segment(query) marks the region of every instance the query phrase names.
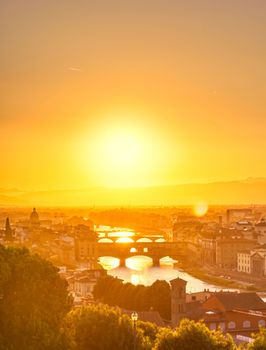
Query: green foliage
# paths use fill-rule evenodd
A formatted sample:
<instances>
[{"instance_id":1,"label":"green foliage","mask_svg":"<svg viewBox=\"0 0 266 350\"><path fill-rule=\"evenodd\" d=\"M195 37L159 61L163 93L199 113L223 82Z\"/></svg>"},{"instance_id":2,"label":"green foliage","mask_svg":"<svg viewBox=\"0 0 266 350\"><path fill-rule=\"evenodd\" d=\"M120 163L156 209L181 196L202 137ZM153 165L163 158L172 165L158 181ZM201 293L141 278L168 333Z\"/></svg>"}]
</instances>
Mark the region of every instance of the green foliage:
<instances>
[{"instance_id":1,"label":"green foliage","mask_svg":"<svg viewBox=\"0 0 266 350\"><path fill-rule=\"evenodd\" d=\"M194 321L187 320L183 320L177 328L173 331L169 329L162 329L158 334L154 350L190 350L194 349L201 350L235 350L236 348L231 337L229 336L225 336L219 331L211 331L201 322L197 323Z\"/></svg>"},{"instance_id":2,"label":"green foliage","mask_svg":"<svg viewBox=\"0 0 266 350\"><path fill-rule=\"evenodd\" d=\"M29 350L62 349L62 338L60 334L60 329L62 321L66 314L71 309L72 301L68 295L67 286L66 282L58 275L57 270L52 264L36 255L31 255L27 249L7 248L0 245L0 338L3 350Z\"/></svg>"},{"instance_id":3,"label":"green foliage","mask_svg":"<svg viewBox=\"0 0 266 350\"><path fill-rule=\"evenodd\" d=\"M151 349L153 344L154 344L159 330L158 331L158 327L154 324L149 322L144 322L140 320L138 320L137 325L138 330L142 332L143 338L144 339L146 340L146 345L145 349Z\"/></svg>"},{"instance_id":4,"label":"green foliage","mask_svg":"<svg viewBox=\"0 0 266 350\"><path fill-rule=\"evenodd\" d=\"M158 280L148 287L141 285L136 286L130 283L124 283L120 280L111 276L106 276L98 280L93 292L95 299L112 306L118 306L127 309L142 311L148 311L152 309L159 312L163 319L170 319L171 315L170 286L166 281L160 281Z\"/></svg>"},{"instance_id":5,"label":"green foliage","mask_svg":"<svg viewBox=\"0 0 266 350\"><path fill-rule=\"evenodd\" d=\"M254 339L254 342L249 344L247 348L249 350L265 350L266 348L266 329L263 327L261 327L259 333L253 335Z\"/></svg>"},{"instance_id":6,"label":"green foliage","mask_svg":"<svg viewBox=\"0 0 266 350\"><path fill-rule=\"evenodd\" d=\"M103 305L91 305L93 306L82 307L71 311L67 316L65 322L65 331L72 350L129 350L133 349L134 335L132 322L127 315L123 315L119 309ZM148 335L144 335L145 331L142 329L137 327L136 334L137 346L137 350L147 350L153 348Z\"/></svg>"}]
</instances>

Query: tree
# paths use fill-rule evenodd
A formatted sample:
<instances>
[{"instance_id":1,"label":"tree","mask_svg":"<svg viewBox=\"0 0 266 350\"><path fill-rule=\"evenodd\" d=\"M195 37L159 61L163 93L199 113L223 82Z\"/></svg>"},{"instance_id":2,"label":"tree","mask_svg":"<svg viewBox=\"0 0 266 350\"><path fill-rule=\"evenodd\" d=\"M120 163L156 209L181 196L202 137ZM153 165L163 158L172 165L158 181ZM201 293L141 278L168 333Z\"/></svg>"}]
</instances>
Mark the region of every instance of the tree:
<instances>
[{"instance_id":1,"label":"tree","mask_svg":"<svg viewBox=\"0 0 266 350\"><path fill-rule=\"evenodd\" d=\"M73 310L67 315L64 328L72 350L131 350L133 347L133 329L131 320L127 315L123 315L118 308L110 307L106 305L99 304L90 306L83 307ZM151 344L148 336L145 337L142 329L137 328L136 336L137 342L137 350L151 349Z\"/></svg>"},{"instance_id":2,"label":"tree","mask_svg":"<svg viewBox=\"0 0 266 350\"><path fill-rule=\"evenodd\" d=\"M97 283L94 288L93 293L95 299L103 303L113 306L117 306L128 309L139 311L148 311L152 309L159 312L162 318L167 319L171 319L171 308L170 285L165 281L156 280L151 286L146 286L140 285L136 286L130 283L124 283L119 279L109 276L105 276L97 281Z\"/></svg>"},{"instance_id":3,"label":"tree","mask_svg":"<svg viewBox=\"0 0 266 350\"><path fill-rule=\"evenodd\" d=\"M146 347L147 349L151 349L153 346L155 342L157 335L158 331L158 327L154 324L150 322L144 322L140 320L137 323L137 328L142 331L143 337L146 341Z\"/></svg>"},{"instance_id":4,"label":"tree","mask_svg":"<svg viewBox=\"0 0 266 350\"><path fill-rule=\"evenodd\" d=\"M27 249L7 248L0 246L0 345L0 349L11 350L29 350L62 349L62 337L60 334L60 330L63 319L72 306L72 299L68 296L67 285L66 281L59 276L57 269L49 262L36 255L31 255Z\"/></svg>"},{"instance_id":5,"label":"tree","mask_svg":"<svg viewBox=\"0 0 266 350\"><path fill-rule=\"evenodd\" d=\"M227 335L225 336L219 331L212 331L208 329L204 323L187 320L183 320L177 328L173 331L169 329L162 329L158 334L154 350L189 350L193 349L202 350L235 350L236 348L231 337Z\"/></svg>"},{"instance_id":6,"label":"tree","mask_svg":"<svg viewBox=\"0 0 266 350\"><path fill-rule=\"evenodd\" d=\"M163 280L157 280L149 287L148 292L148 299L150 302L150 307L159 312L162 317L162 318L170 320L171 316L171 305L170 284Z\"/></svg>"},{"instance_id":7,"label":"tree","mask_svg":"<svg viewBox=\"0 0 266 350\"><path fill-rule=\"evenodd\" d=\"M266 348L266 329L262 327L261 326L259 333L257 333L253 335L254 338L254 342L249 344L247 348L249 350L265 350Z\"/></svg>"}]
</instances>

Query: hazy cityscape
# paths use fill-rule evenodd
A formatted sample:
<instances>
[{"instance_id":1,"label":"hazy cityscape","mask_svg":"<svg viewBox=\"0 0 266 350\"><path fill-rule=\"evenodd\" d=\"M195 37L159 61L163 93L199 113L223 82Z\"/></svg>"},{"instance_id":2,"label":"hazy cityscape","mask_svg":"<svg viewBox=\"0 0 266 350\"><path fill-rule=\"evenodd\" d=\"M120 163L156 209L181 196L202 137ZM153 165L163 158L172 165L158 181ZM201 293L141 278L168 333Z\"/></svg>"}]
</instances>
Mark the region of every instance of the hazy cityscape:
<instances>
[{"instance_id":1,"label":"hazy cityscape","mask_svg":"<svg viewBox=\"0 0 266 350\"><path fill-rule=\"evenodd\" d=\"M26 246L32 254L37 254L51 262L58 268L59 275L67 281L67 289L72 298L74 308L102 303L119 307L122 313L130 316L135 311L138 316L138 320L153 323L158 327L175 327L183 319L198 321L202 320L210 330L220 330L225 334L230 334L237 344L251 341L253 332L259 332L260 326L265 326L266 318L266 230L266 206L209 206L202 204L193 207L161 207L103 208L2 208L0 220L2 228L0 232L1 244L5 247L21 248ZM141 294L139 288L144 289Z\"/></svg>"},{"instance_id":2,"label":"hazy cityscape","mask_svg":"<svg viewBox=\"0 0 266 350\"><path fill-rule=\"evenodd\" d=\"M1 160L0 183L0 350L266 350L266 104L266 1L254 0L171 0L0 0L0 142Z\"/></svg>"}]
</instances>

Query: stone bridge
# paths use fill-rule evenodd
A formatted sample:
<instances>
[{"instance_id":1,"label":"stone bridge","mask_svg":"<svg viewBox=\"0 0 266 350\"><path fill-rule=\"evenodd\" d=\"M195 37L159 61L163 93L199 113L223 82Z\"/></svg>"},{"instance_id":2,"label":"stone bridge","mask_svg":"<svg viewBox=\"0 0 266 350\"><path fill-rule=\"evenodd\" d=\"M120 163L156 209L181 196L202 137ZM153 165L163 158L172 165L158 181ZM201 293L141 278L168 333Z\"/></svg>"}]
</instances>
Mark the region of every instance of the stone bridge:
<instances>
[{"instance_id":1,"label":"stone bridge","mask_svg":"<svg viewBox=\"0 0 266 350\"><path fill-rule=\"evenodd\" d=\"M147 256L153 259L153 266L160 266L160 259L167 256L171 257L173 259L179 260L185 257L187 250L187 244L184 242L133 242L129 243L98 243L98 256L101 257L105 256L109 256L120 259L120 266L125 266L125 260L130 257L142 255L143 256Z\"/></svg>"},{"instance_id":2,"label":"stone bridge","mask_svg":"<svg viewBox=\"0 0 266 350\"><path fill-rule=\"evenodd\" d=\"M118 236L120 235L108 236L107 235L104 237L102 237L98 239L98 242L101 243L105 243L107 239L110 242L114 242L114 244L117 240L125 238L129 239L135 242L145 243L152 242L160 242L165 241L165 239L163 235L151 235L147 236L143 235L125 236Z\"/></svg>"}]
</instances>

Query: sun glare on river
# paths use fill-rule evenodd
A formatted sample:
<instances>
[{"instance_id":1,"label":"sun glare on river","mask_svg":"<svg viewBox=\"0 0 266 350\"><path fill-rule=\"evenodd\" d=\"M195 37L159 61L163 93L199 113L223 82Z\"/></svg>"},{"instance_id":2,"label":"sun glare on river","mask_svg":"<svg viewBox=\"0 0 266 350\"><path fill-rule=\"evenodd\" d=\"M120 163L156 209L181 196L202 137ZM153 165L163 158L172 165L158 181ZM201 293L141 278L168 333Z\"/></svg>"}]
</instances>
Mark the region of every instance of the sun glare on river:
<instances>
[{"instance_id":1,"label":"sun glare on river","mask_svg":"<svg viewBox=\"0 0 266 350\"><path fill-rule=\"evenodd\" d=\"M132 270L139 271L141 271L147 268L152 266L153 263L151 258L146 256L136 256L126 259L126 267L127 267Z\"/></svg>"}]
</instances>

